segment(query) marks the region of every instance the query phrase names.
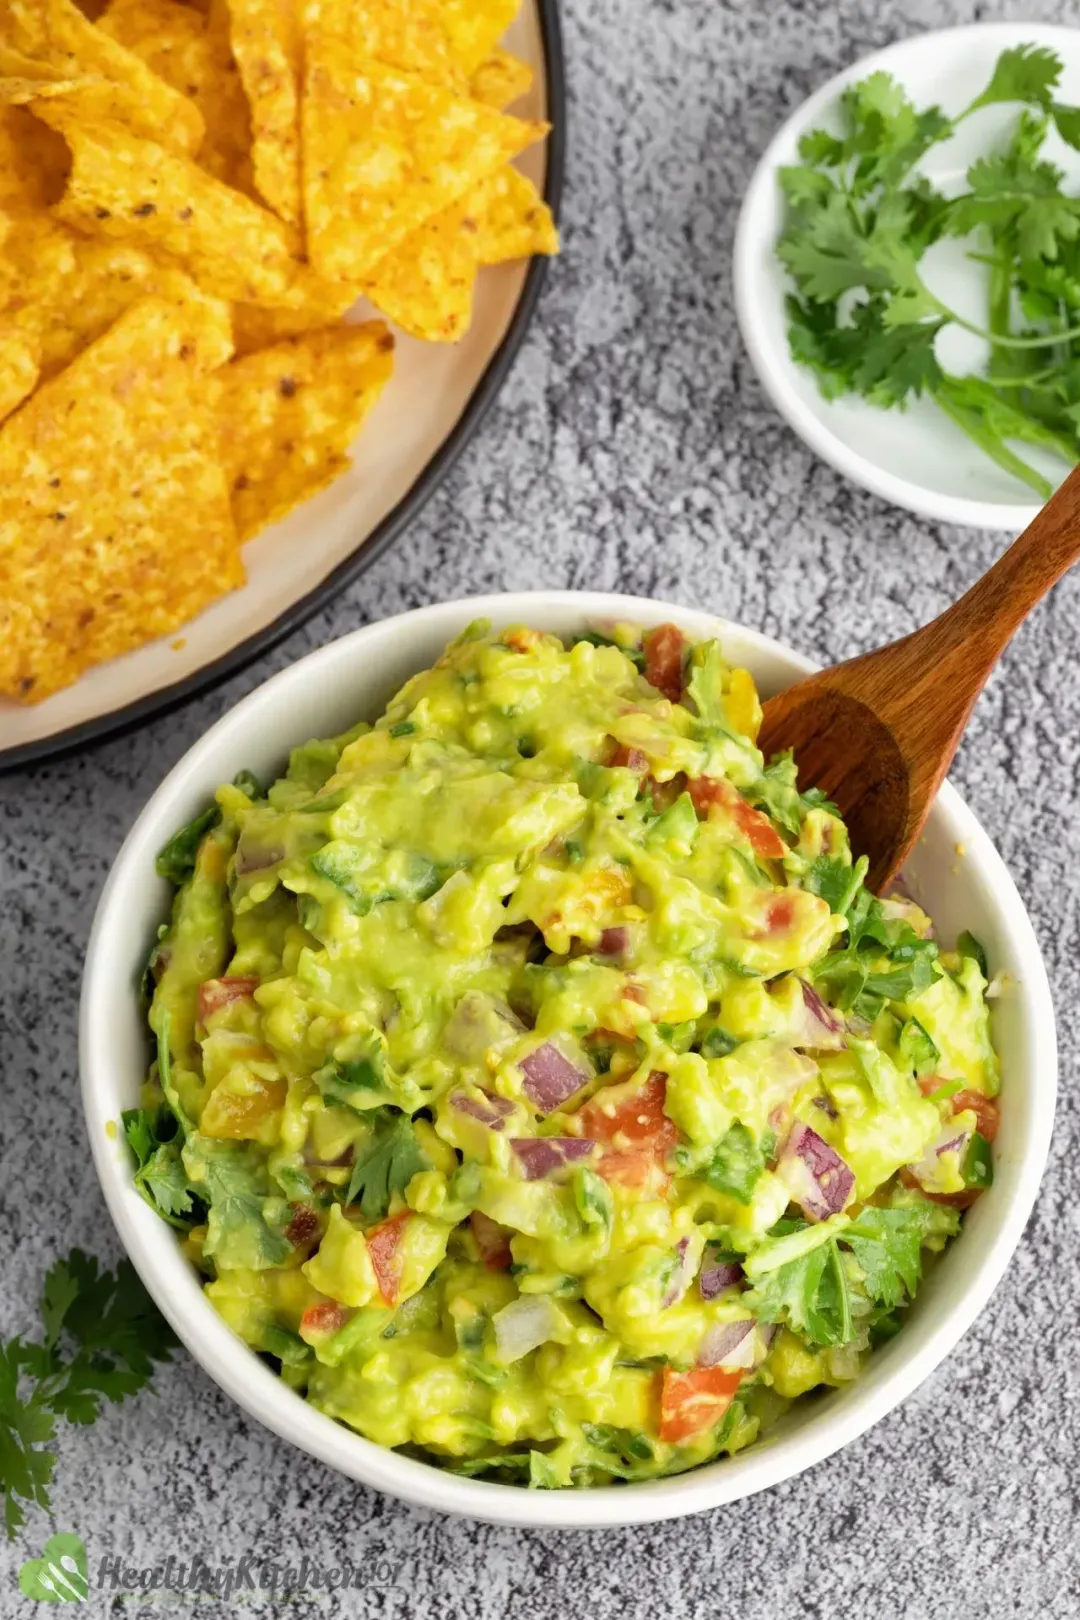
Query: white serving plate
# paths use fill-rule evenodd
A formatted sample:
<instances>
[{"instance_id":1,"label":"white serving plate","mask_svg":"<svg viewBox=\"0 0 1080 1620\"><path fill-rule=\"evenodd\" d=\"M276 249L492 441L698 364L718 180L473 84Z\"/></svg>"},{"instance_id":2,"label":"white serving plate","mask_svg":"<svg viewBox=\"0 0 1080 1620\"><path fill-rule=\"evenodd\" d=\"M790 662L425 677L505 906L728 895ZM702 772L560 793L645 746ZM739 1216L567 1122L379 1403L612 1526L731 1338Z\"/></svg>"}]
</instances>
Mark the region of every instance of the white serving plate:
<instances>
[{"instance_id":1,"label":"white serving plate","mask_svg":"<svg viewBox=\"0 0 1080 1620\"><path fill-rule=\"evenodd\" d=\"M51 754L145 719L233 672L303 622L373 561L417 515L479 426L496 395L525 336L547 268L546 258L483 269L478 280L472 327L458 344L425 344L398 332L393 376L360 434L350 471L243 548L248 582L174 633L87 672L76 683L36 705L25 706L0 698L0 770ZM512 110L522 116L550 121L550 136L523 152L518 162L555 209L561 186L565 124L563 67L556 0L525 0L504 43L534 69L534 85ZM361 303L356 318L378 313Z\"/></svg>"},{"instance_id":2,"label":"white serving plate","mask_svg":"<svg viewBox=\"0 0 1080 1620\"><path fill-rule=\"evenodd\" d=\"M740 211L734 250L734 283L737 317L752 363L771 401L797 434L826 462L873 493L927 518L1019 533L1041 506L1037 496L992 461L926 397L910 402L905 410L881 410L854 396L828 401L819 393L813 372L793 362L788 349L784 300L791 285L774 249L783 224L783 202L777 177L779 167L799 163L798 142L811 128L836 128L835 111L841 90L879 70L893 74L920 109L936 103L948 114L962 110L987 83L1000 51L1026 42L1051 48L1064 63L1058 99L1080 104L1080 30L1025 22L979 24L918 35L867 57L840 72L800 106L782 126L758 164ZM970 164L1005 136L1021 110L1015 105L997 105L973 113L952 139L934 148L917 168L944 190L958 189ZM966 259L964 244L954 240L934 245L922 263L928 286L961 315L985 326L987 269ZM943 337L939 356L948 367L961 372L976 369L986 349L981 341L953 327ZM1065 172L1067 191L1080 192L1080 155L1051 131L1042 152ZM1035 447L1016 445L1018 452L1056 485L1069 470L1064 461Z\"/></svg>"}]
</instances>

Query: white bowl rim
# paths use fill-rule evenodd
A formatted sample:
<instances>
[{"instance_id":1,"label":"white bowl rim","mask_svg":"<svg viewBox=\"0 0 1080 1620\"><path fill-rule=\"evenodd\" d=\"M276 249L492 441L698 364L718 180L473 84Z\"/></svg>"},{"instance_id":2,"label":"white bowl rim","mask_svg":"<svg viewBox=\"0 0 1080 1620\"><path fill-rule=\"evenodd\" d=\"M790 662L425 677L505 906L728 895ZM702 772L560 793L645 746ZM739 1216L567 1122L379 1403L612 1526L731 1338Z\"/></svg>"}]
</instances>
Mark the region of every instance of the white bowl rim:
<instances>
[{"instance_id":1,"label":"white bowl rim","mask_svg":"<svg viewBox=\"0 0 1080 1620\"><path fill-rule=\"evenodd\" d=\"M895 60L913 46L934 38L944 49L961 45L966 35L1000 39L1002 48L1021 43L1054 44L1075 50L1080 46L1080 31L1065 25L988 21L915 33L861 58L832 77L791 112L768 145L754 171L738 215L733 252L733 285L736 316L743 340L758 378L775 408L793 430L821 459L852 481L884 499L928 519L1018 533L1034 519L1042 504L1036 501L999 502L978 500L936 491L893 472L850 447L813 413L792 387L787 373L794 364L785 347L780 353L764 334L755 261L766 225L762 216L768 206L781 154L793 134L810 126L849 84L879 70L890 70Z\"/></svg>"},{"instance_id":2,"label":"white bowl rim","mask_svg":"<svg viewBox=\"0 0 1080 1620\"><path fill-rule=\"evenodd\" d=\"M1035 933L1006 867L976 818L948 782L937 800L961 831L968 856L991 882L999 909L1026 962L1024 989L1032 1013L1033 1071L1039 1073L1044 1109L1034 1121L1015 1196L1003 1213L992 1245L928 1340L869 1391L860 1380L844 1389L842 1400L779 1441L764 1440L733 1457L688 1473L642 1484L547 1492L466 1479L376 1445L308 1405L234 1336L206 1298L172 1233L135 1192L126 1158L114 1151L120 1087L114 1082L109 1035L96 1010L114 974L107 939L123 910L125 893L152 865L154 855L175 824L173 805L206 756L224 739L241 738L247 721L290 684L324 676L377 636L442 623L447 640L474 618L489 617L499 623L536 622L564 613L588 621L620 619L654 624L670 617L696 636L733 634L800 674L818 667L772 638L699 609L611 592L538 591L463 598L409 611L362 627L312 652L262 684L218 720L169 772L129 831L102 890L88 943L79 1018L79 1052L83 1106L96 1171L121 1241L147 1289L190 1353L233 1400L272 1431L345 1475L415 1505L488 1522L538 1528L601 1528L655 1522L725 1505L790 1478L834 1453L896 1407L947 1356L978 1315L1003 1274L1031 1212L1049 1148L1058 1081L1053 1001ZM177 1303L177 1293L189 1295L185 1310Z\"/></svg>"}]
</instances>

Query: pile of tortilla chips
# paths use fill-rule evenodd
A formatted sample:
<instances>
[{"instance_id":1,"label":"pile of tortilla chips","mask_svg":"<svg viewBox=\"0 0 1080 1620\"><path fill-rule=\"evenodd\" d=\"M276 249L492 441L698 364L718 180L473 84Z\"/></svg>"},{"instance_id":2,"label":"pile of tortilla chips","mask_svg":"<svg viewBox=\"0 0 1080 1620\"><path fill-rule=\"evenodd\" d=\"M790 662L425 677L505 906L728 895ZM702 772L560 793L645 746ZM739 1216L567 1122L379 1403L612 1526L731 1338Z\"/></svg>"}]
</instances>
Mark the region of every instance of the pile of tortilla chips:
<instances>
[{"instance_id":1,"label":"pile of tortilla chips","mask_svg":"<svg viewBox=\"0 0 1080 1620\"><path fill-rule=\"evenodd\" d=\"M498 45L519 0L0 0L0 694L36 703L95 664L173 630L245 579L240 546L347 468L349 447L392 372L394 339L384 320L343 320L361 297L412 338L450 342L467 331L480 267L558 249L549 209L511 160L547 130L503 110L529 88L530 70Z\"/></svg>"}]
</instances>

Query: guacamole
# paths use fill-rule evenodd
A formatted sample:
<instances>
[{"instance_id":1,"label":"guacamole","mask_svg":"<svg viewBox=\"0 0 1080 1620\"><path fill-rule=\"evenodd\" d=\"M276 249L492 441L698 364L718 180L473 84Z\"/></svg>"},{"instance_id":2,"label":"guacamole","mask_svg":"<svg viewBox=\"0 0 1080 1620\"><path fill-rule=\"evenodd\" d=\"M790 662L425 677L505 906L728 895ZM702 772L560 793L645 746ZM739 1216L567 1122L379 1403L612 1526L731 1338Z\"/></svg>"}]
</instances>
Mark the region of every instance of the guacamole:
<instances>
[{"instance_id":1,"label":"guacamole","mask_svg":"<svg viewBox=\"0 0 1080 1620\"><path fill-rule=\"evenodd\" d=\"M762 710L750 674L725 663L718 642L690 645L675 627L608 626L568 644L549 633L476 624L400 691L378 722L294 749L284 776L265 789L244 772L163 849L157 866L178 888L146 973L156 1051L142 1106L124 1116L140 1192L174 1226L224 1321L314 1405L369 1438L461 1473L542 1487L588 1486L678 1472L749 1445L794 1398L856 1378L867 1355L898 1330L924 1271L991 1176L998 1068L988 1029L986 960L970 935L945 951L910 898L869 894L836 810L814 790L800 792L790 756L766 762L754 744Z\"/></svg>"}]
</instances>

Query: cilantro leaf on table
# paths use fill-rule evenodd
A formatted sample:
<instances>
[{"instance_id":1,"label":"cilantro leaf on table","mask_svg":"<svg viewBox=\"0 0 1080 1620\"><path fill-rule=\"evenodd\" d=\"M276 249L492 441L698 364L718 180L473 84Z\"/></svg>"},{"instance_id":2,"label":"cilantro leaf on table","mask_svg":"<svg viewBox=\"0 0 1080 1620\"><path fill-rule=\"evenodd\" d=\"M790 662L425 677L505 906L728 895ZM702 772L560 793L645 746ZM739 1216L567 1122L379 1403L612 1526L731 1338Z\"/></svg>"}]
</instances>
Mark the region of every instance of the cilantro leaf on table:
<instances>
[{"instance_id":1,"label":"cilantro leaf on table","mask_svg":"<svg viewBox=\"0 0 1080 1620\"><path fill-rule=\"evenodd\" d=\"M20 1335L0 1344L0 1484L4 1490L6 1532L11 1540L24 1521L26 1502L47 1510L57 1458L51 1448L58 1417L85 1425L97 1420L103 1398L118 1403L148 1384L156 1362L168 1362L177 1341L142 1286L130 1262L122 1261L112 1272L99 1269L98 1262L76 1249L66 1259L57 1261L46 1276L40 1304L42 1342L28 1344Z\"/></svg>"},{"instance_id":2,"label":"cilantro leaf on table","mask_svg":"<svg viewBox=\"0 0 1080 1620\"><path fill-rule=\"evenodd\" d=\"M778 171L787 214L775 251L795 284L786 304L789 348L794 360L812 371L826 399L855 394L878 408L899 408L926 396L999 467L1046 499L1054 486L1017 448L1027 444L1074 464L1080 457L1080 199L1066 192L1062 171L1041 154L1049 128L1080 150L1080 110L1055 100L1061 62L1047 48L1024 45L1002 52L987 87L964 109L950 118L937 107L918 109L898 82L881 71L848 88L839 99L835 127L808 131L799 142L799 162ZM984 152L971 164L963 194L949 198L917 170L920 160L982 106L1012 102L1023 109L1002 149ZM943 302L923 278L923 256L944 234L966 239L969 258L989 265L986 324L982 327ZM990 352L982 375L955 375L942 362L938 339L953 324L989 339Z\"/></svg>"},{"instance_id":3,"label":"cilantro leaf on table","mask_svg":"<svg viewBox=\"0 0 1080 1620\"><path fill-rule=\"evenodd\" d=\"M429 1167L429 1162L418 1143L410 1119L385 1107L378 1111L373 1138L366 1144L358 1147L346 1198L348 1205L358 1202L364 1221L375 1221L387 1216L392 1195L404 1192L414 1174Z\"/></svg>"}]
</instances>

